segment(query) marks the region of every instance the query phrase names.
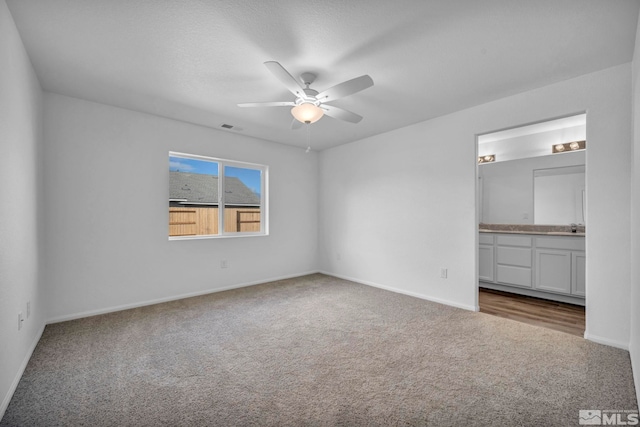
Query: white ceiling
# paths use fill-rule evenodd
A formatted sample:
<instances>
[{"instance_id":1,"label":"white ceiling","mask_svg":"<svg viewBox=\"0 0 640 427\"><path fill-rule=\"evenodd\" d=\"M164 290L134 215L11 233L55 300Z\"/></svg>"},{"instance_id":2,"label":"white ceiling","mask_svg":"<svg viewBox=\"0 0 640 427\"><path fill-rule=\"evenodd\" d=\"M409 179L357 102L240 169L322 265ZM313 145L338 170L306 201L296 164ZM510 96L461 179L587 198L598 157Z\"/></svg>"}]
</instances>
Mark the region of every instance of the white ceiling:
<instances>
[{"instance_id":1,"label":"white ceiling","mask_svg":"<svg viewBox=\"0 0 640 427\"><path fill-rule=\"evenodd\" d=\"M640 0L315 0L7 0L9 7L44 90L217 128L224 123L243 129L229 131L306 148L306 131L290 130L291 116L287 107L259 108L238 108L238 102L290 101L294 98L262 63L275 59L295 76L308 70L319 75L312 87L320 91L354 77L369 73L376 85L334 103L365 117L358 125L326 117L311 126L311 148L319 150L349 142L541 86L631 61Z\"/></svg>"}]
</instances>

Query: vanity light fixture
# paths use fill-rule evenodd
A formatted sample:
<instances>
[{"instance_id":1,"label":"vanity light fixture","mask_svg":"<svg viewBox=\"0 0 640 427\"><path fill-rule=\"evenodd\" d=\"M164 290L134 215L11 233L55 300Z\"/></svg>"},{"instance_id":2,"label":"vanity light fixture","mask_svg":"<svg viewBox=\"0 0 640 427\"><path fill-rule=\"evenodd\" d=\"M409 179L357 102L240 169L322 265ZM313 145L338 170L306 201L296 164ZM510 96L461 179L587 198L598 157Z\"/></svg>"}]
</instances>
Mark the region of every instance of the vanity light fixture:
<instances>
[{"instance_id":1,"label":"vanity light fixture","mask_svg":"<svg viewBox=\"0 0 640 427\"><path fill-rule=\"evenodd\" d=\"M567 143L560 144L556 144L552 146L552 153L558 153L574 151L583 150L586 148L586 143L585 139L580 141L575 141Z\"/></svg>"},{"instance_id":2,"label":"vanity light fixture","mask_svg":"<svg viewBox=\"0 0 640 427\"><path fill-rule=\"evenodd\" d=\"M478 159L478 163L484 163L495 162L496 158L496 155L494 154L492 154L490 155L479 156Z\"/></svg>"}]
</instances>

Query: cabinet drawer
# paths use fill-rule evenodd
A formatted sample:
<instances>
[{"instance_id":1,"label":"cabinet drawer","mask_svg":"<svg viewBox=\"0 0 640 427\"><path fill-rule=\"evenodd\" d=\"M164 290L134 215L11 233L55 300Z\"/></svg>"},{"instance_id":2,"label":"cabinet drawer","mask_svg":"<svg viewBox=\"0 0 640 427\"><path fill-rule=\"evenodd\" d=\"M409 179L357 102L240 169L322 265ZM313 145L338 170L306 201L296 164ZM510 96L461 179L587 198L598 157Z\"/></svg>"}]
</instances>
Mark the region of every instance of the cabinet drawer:
<instances>
[{"instance_id":1,"label":"cabinet drawer","mask_svg":"<svg viewBox=\"0 0 640 427\"><path fill-rule=\"evenodd\" d=\"M548 237L536 237L536 248L561 249L579 251L585 251L585 241L584 237Z\"/></svg>"},{"instance_id":2,"label":"cabinet drawer","mask_svg":"<svg viewBox=\"0 0 640 427\"><path fill-rule=\"evenodd\" d=\"M511 246L532 247L532 236L508 235L500 235L496 237L496 241L497 245L507 246Z\"/></svg>"},{"instance_id":3,"label":"cabinet drawer","mask_svg":"<svg viewBox=\"0 0 640 427\"><path fill-rule=\"evenodd\" d=\"M484 244L493 245L494 241L494 235L492 234L488 234L480 233L479 236L479 242L480 244Z\"/></svg>"},{"instance_id":4,"label":"cabinet drawer","mask_svg":"<svg viewBox=\"0 0 640 427\"><path fill-rule=\"evenodd\" d=\"M532 253L531 249L527 248L511 247L503 247L499 246L497 249L497 255L496 259L498 264L505 264L514 266L527 267L532 267Z\"/></svg>"},{"instance_id":5,"label":"cabinet drawer","mask_svg":"<svg viewBox=\"0 0 640 427\"><path fill-rule=\"evenodd\" d=\"M532 272L530 268L514 267L510 266L498 265L496 268L496 274L497 282L507 284L531 288L532 286Z\"/></svg>"}]
</instances>

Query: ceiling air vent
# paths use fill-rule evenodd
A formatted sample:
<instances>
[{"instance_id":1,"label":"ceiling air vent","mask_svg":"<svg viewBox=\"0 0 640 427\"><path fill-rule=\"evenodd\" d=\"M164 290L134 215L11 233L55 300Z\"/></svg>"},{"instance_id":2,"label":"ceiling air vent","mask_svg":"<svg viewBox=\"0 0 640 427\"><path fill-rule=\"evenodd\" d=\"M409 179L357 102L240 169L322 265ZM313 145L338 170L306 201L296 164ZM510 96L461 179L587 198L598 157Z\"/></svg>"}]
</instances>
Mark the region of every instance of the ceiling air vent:
<instances>
[{"instance_id":1,"label":"ceiling air vent","mask_svg":"<svg viewBox=\"0 0 640 427\"><path fill-rule=\"evenodd\" d=\"M243 130L243 128L228 124L224 123L219 126L224 129L238 131L238 132Z\"/></svg>"}]
</instances>

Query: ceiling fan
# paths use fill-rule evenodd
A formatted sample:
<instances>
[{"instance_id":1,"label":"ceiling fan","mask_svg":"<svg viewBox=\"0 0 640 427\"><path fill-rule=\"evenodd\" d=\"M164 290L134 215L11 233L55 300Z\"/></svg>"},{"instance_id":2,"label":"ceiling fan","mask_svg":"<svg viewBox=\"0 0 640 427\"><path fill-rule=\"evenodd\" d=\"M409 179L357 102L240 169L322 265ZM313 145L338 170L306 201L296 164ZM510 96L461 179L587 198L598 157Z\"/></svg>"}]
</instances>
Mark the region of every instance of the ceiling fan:
<instances>
[{"instance_id":1,"label":"ceiling fan","mask_svg":"<svg viewBox=\"0 0 640 427\"><path fill-rule=\"evenodd\" d=\"M294 101L246 103L237 104L240 107L292 107L291 112L294 117L291 127L295 129L301 127L303 123L311 124L317 121L324 115L352 123L359 123L363 117L352 112L334 106L327 103L359 92L373 85L373 80L367 74L336 85L322 92L317 91L309 87L314 81L317 76L313 73L307 72L301 74L300 79L303 85L291 75L282 65L275 61L266 61L265 65L275 77L279 79L292 94L297 97Z\"/></svg>"}]
</instances>

